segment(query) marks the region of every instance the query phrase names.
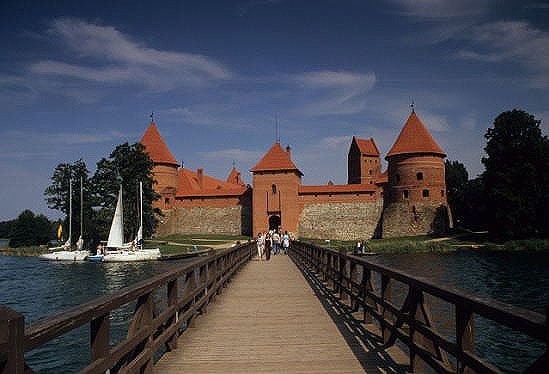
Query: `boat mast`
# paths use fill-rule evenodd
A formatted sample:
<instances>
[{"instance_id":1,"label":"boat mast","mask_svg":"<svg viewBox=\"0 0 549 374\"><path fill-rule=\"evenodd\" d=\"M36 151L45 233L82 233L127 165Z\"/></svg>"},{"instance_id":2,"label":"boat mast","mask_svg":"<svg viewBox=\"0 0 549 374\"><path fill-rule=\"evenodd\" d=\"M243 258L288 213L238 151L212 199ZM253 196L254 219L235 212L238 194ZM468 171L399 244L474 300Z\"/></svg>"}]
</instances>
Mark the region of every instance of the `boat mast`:
<instances>
[{"instance_id":1,"label":"boat mast","mask_svg":"<svg viewBox=\"0 0 549 374\"><path fill-rule=\"evenodd\" d=\"M81 175L80 180L80 204L80 238L83 238L83 178Z\"/></svg>"},{"instance_id":2,"label":"boat mast","mask_svg":"<svg viewBox=\"0 0 549 374\"><path fill-rule=\"evenodd\" d=\"M140 229L139 229L141 234L140 243L140 248L143 249L143 241L144 243L143 236L143 196L142 181L140 181Z\"/></svg>"},{"instance_id":3,"label":"boat mast","mask_svg":"<svg viewBox=\"0 0 549 374\"><path fill-rule=\"evenodd\" d=\"M68 239L69 243L71 243L72 233L72 177L70 177L69 180L69 235Z\"/></svg>"}]
</instances>

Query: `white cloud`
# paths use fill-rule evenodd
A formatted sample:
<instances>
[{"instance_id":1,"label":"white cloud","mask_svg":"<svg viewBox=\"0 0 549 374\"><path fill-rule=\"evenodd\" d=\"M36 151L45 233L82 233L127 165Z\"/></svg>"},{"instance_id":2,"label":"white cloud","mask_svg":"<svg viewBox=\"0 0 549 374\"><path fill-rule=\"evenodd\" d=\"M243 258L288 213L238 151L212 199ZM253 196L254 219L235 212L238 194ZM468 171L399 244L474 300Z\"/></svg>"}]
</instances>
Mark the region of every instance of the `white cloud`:
<instances>
[{"instance_id":1,"label":"white cloud","mask_svg":"<svg viewBox=\"0 0 549 374\"><path fill-rule=\"evenodd\" d=\"M115 140L125 139L134 137L133 134L129 135L116 131L87 133L81 132L51 132L46 134L42 133L22 131L18 130L11 130L0 133L0 136L3 140L5 145L27 143L25 144L44 145L50 146L53 145L79 145L111 142ZM17 152L15 153L26 154L22 152ZM46 153L51 155L51 152Z\"/></svg>"},{"instance_id":2,"label":"white cloud","mask_svg":"<svg viewBox=\"0 0 549 374\"><path fill-rule=\"evenodd\" d=\"M374 73L357 73L345 71L317 71L293 75L288 78L290 82L297 85L302 91L302 97L303 103L298 103L300 107L296 110L303 114L315 116L319 115L342 114L351 114L360 112L365 109L367 104L366 95L374 86L376 82L376 77Z\"/></svg>"},{"instance_id":3,"label":"white cloud","mask_svg":"<svg viewBox=\"0 0 549 374\"><path fill-rule=\"evenodd\" d=\"M505 62L512 63L522 67L527 73L527 81L532 87L549 88L549 32L538 29L526 22L508 21L501 21L479 25L474 28L468 39L471 43L471 46L458 52L457 57L464 59L475 60L491 63Z\"/></svg>"},{"instance_id":4,"label":"white cloud","mask_svg":"<svg viewBox=\"0 0 549 374\"><path fill-rule=\"evenodd\" d=\"M203 55L181 52L166 51L147 47L135 41L112 26L103 26L71 18L62 18L53 21L49 33L58 44L74 55L75 59L84 61L80 63L70 63L51 59L35 62L29 66L29 72L35 75L80 80L96 83L108 83L112 84L131 83L142 86L155 91L164 91L186 86L199 86L218 81L230 79L232 75L229 69L220 63ZM98 62L92 65L87 62L91 61Z\"/></svg>"}]
</instances>

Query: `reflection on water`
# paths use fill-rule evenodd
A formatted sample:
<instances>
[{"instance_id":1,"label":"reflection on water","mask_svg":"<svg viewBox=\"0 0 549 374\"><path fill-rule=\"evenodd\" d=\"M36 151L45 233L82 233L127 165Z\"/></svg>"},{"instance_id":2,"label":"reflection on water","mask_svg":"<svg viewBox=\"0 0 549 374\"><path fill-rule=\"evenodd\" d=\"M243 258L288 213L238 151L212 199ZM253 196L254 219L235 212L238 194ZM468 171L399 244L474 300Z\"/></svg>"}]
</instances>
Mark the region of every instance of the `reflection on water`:
<instances>
[{"instance_id":1,"label":"reflection on water","mask_svg":"<svg viewBox=\"0 0 549 374\"><path fill-rule=\"evenodd\" d=\"M549 253L537 252L489 252L459 251L451 253L397 254L375 256L368 259L374 262L400 269L412 275L424 277L441 284L459 289L478 296L489 298L542 313L549 304ZM498 324L480 317L475 317L476 353L494 363L506 372L523 372L544 350L544 345L539 342ZM427 297L436 326L443 335L455 340L454 307L434 297ZM396 299L401 304L407 289L403 285L392 288Z\"/></svg>"},{"instance_id":2,"label":"reflection on water","mask_svg":"<svg viewBox=\"0 0 549 374\"><path fill-rule=\"evenodd\" d=\"M167 262L129 263L112 263L108 264L47 262L31 257L0 257L0 302L24 314L28 323L91 300L99 296L110 293L166 270L175 264ZM549 253L533 252L522 252L518 253L459 251L453 253L399 254L372 256L369 260L400 269L414 275L429 278L439 283L460 289L479 296L488 297L543 313L549 298ZM475 321L476 349L479 354L509 372L520 372L543 351L543 346L491 322L478 317ZM86 325L26 355L27 361L36 372L61 373L77 372L89 362L89 327ZM437 328L446 335L453 338L455 326L452 307L436 299L428 298ZM130 304L114 311L111 316L111 343L116 343L125 337L134 304ZM392 294L402 302L406 287L394 285ZM165 297L165 289L162 293L154 293L154 299L158 302Z\"/></svg>"},{"instance_id":3,"label":"reflection on water","mask_svg":"<svg viewBox=\"0 0 549 374\"><path fill-rule=\"evenodd\" d=\"M103 295L111 293L173 267L176 262L110 263L101 264L93 263L47 262L34 257L8 257L0 256L0 304L6 305L25 315L26 324L86 302ZM84 326L50 342L42 347L31 352L26 355L27 362L36 372L61 373L77 372L89 363L89 324ZM130 317L134 309L135 301L113 311L111 315L111 343L115 344L125 337Z\"/></svg>"}]
</instances>

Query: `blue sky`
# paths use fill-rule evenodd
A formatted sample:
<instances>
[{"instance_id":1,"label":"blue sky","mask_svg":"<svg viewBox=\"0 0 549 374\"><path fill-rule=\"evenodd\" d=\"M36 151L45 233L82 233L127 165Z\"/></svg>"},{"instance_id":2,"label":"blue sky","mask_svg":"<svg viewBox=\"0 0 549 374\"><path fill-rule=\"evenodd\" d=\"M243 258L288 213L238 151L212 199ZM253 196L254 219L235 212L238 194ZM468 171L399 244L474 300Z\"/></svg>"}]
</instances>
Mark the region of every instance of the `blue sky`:
<instances>
[{"instance_id":1,"label":"blue sky","mask_svg":"<svg viewBox=\"0 0 549 374\"><path fill-rule=\"evenodd\" d=\"M3 182L0 186L0 219L11 219L26 207L55 218L59 213L48 210L42 194L57 163L84 159L92 173L98 160L120 143L138 141L148 125L150 112L154 110L156 123L174 156L192 170L202 166L207 174L225 179L234 160L247 182L252 182L248 171L275 140L275 116L279 119L281 143L291 145L293 158L304 173L304 184L346 183L346 156L352 135L374 138L384 154L396 139L414 100L417 113L452 160L462 160L473 177L482 171L483 135L498 113L518 107L537 115L547 135L549 116L549 2L477 0L305 1L254 0L250 1L98 2L54 2L17 1L0 5L0 37L3 47L0 59L0 107L2 111L0 165Z\"/></svg>"}]
</instances>

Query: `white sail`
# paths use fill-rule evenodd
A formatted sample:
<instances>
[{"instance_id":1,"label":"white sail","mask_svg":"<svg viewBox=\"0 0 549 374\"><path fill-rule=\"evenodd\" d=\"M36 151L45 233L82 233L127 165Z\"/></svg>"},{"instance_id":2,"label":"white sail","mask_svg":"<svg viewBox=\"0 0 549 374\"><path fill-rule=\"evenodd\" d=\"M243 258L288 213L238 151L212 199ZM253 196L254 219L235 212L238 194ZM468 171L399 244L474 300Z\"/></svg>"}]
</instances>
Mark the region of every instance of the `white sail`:
<instances>
[{"instance_id":1,"label":"white sail","mask_svg":"<svg viewBox=\"0 0 549 374\"><path fill-rule=\"evenodd\" d=\"M111 226L107 243L107 247L112 248L119 248L124 245L123 238L124 238L123 217L122 194L122 186L120 186L119 194L115 212Z\"/></svg>"}]
</instances>

